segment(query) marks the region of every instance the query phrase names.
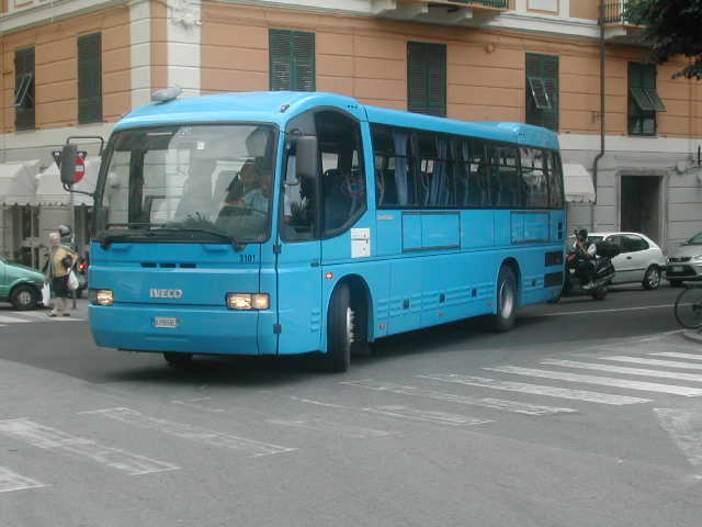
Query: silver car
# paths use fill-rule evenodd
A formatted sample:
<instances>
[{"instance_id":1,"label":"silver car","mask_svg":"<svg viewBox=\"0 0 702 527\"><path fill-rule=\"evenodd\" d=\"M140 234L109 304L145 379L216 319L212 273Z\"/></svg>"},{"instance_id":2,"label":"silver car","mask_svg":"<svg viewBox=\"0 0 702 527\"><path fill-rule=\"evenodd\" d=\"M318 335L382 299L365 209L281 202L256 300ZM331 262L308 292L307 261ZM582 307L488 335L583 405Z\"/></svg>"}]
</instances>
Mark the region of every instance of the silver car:
<instances>
[{"instance_id":1,"label":"silver car","mask_svg":"<svg viewBox=\"0 0 702 527\"><path fill-rule=\"evenodd\" d=\"M606 241L619 247L620 253L611 260L616 272L612 281L612 285L628 283L641 283L645 289L657 289L661 281L661 277L666 261L662 251L656 243L644 234L631 232L595 232L589 234L588 240L592 242Z\"/></svg>"},{"instance_id":2,"label":"silver car","mask_svg":"<svg viewBox=\"0 0 702 527\"><path fill-rule=\"evenodd\" d=\"M679 286L683 281L702 280L702 232L700 232L669 253L665 270L665 278L669 281L671 286Z\"/></svg>"}]
</instances>

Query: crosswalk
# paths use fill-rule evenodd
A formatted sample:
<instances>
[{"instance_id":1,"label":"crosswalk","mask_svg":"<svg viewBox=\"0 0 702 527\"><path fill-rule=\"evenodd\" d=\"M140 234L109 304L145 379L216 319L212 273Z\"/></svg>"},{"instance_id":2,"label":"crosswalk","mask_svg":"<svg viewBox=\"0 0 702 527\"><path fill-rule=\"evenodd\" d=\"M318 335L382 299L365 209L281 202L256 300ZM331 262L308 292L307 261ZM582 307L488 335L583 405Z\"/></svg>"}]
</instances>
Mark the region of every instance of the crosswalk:
<instances>
[{"instance_id":1,"label":"crosswalk","mask_svg":"<svg viewBox=\"0 0 702 527\"><path fill-rule=\"evenodd\" d=\"M58 317L52 318L48 316L48 310L36 310L32 311L0 311L0 328L6 327L19 324L25 324L37 322L67 323L74 322L84 321L85 318L72 312L70 317Z\"/></svg>"},{"instance_id":2,"label":"crosswalk","mask_svg":"<svg viewBox=\"0 0 702 527\"><path fill-rule=\"evenodd\" d=\"M304 395L304 387L282 388L257 392L261 398L270 397L287 401L285 416L268 415L280 405L263 406L268 411L258 412L255 426L243 428L243 434L191 424L187 418L206 413L223 417L218 423L226 427L231 417L226 401L208 397L172 400L173 414L183 416L182 420L147 414L144 410L123 406L99 407L73 414L85 428L81 431L60 429L56 422L46 423L24 417L0 419L0 448L9 442L46 452L60 452L73 460L118 474L139 477L154 473L176 472L184 468L178 450L185 447L217 449L231 459L285 456L297 450L311 447L332 437L349 441L381 441L389 436L411 433L417 426L462 429L485 427L504 419L537 419L550 416L587 414L597 408L612 412L621 412L633 405L648 405L652 416L692 466L702 466L702 413L678 403L702 395L702 352L696 354L694 346L670 346L654 340L624 349L615 346L527 362L488 366L465 372L417 371L401 379L381 379L337 380L317 399ZM169 442L170 447L153 457L147 453L138 453L90 436L92 430L101 430L102 422L125 432L110 436L118 439L136 432L154 434ZM19 467L0 466L0 492L31 491L58 484L61 478L19 473Z\"/></svg>"}]
</instances>

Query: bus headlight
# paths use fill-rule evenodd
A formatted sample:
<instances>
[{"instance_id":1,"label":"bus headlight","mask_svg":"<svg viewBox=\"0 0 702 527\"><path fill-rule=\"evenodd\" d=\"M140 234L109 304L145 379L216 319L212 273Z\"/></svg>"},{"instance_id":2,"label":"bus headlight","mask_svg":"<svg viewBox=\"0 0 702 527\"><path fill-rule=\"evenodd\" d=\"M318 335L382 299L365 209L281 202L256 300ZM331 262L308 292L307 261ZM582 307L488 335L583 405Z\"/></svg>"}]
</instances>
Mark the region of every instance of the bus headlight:
<instances>
[{"instance_id":1,"label":"bus headlight","mask_svg":"<svg viewBox=\"0 0 702 527\"><path fill-rule=\"evenodd\" d=\"M228 293L226 297L227 308L235 310L264 310L269 308L269 294L233 293Z\"/></svg>"},{"instance_id":2,"label":"bus headlight","mask_svg":"<svg viewBox=\"0 0 702 527\"><path fill-rule=\"evenodd\" d=\"M112 290L106 289L91 289L89 292L89 298L90 302L94 304L106 306L113 305L114 301L114 295Z\"/></svg>"}]
</instances>

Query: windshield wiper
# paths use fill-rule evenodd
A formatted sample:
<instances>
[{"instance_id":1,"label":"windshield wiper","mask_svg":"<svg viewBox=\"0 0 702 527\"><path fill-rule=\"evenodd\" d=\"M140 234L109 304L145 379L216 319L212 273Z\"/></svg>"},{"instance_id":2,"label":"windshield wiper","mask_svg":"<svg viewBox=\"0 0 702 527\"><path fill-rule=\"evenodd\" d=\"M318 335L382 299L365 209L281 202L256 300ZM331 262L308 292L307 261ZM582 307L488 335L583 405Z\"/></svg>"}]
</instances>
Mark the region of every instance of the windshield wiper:
<instances>
[{"instance_id":1,"label":"windshield wiper","mask_svg":"<svg viewBox=\"0 0 702 527\"><path fill-rule=\"evenodd\" d=\"M183 232L192 233L205 233L225 240L230 243L235 250L240 251L244 249L246 245L238 240L237 238L229 234L216 230L203 227L159 227L155 230L149 231L149 235L153 235L162 232L185 233Z\"/></svg>"}]
</instances>

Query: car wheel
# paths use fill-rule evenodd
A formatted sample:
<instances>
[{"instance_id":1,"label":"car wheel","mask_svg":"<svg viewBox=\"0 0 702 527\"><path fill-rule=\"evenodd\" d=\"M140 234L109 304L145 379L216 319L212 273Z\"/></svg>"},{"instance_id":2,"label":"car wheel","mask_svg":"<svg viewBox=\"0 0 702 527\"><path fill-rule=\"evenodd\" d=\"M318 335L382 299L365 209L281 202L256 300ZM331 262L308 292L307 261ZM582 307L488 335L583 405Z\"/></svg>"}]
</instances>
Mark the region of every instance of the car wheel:
<instances>
[{"instance_id":1,"label":"car wheel","mask_svg":"<svg viewBox=\"0 0 702 527\"><path fill-rule=\"evenodd\" d=\"M646 271L642 284L645 289L651 290L656 289L660 286L661 276L661 272L660 268L652 264Z\"/></svg>"},{"instance_id":2,"label":"car wheel","mask_svg":"<svg viewBox=\"0 0 702 527\"><path fill-rule=\"evenodd\" d=\"M39 293L37 289L30 285L19 285L13 289L10 297L10 301L14 309L19 311L32 310L36 308L39 300Z\"/></svg>"}]
</instances>

